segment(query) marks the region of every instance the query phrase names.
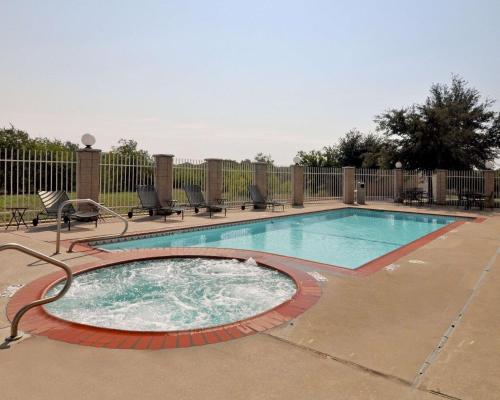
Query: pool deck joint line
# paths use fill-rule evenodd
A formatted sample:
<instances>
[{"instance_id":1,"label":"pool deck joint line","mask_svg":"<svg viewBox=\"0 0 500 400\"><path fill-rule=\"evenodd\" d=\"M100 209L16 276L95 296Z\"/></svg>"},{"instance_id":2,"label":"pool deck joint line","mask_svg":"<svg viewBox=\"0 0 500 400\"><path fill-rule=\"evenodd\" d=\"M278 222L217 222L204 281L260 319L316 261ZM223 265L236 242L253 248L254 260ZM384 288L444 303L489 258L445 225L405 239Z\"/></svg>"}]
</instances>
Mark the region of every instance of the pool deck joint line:
<instances>
[{"instance_id":1,"label":"pool deck joint line","mask_svg":"<svg viewBox=\"0 0 500 400\"><path fill-rule=\"evenodd\" d=\"M468 298L454 319L441 337L437 345L425 360L414 381L412 386L418 387L427 370L432 364L439 354L444 348L450 338L463 319L465 313L477 294L483 282L493 267L497 259L500 252L500 248L499 247L481 273L474 286Z\"/></svg>"}]
</instances>

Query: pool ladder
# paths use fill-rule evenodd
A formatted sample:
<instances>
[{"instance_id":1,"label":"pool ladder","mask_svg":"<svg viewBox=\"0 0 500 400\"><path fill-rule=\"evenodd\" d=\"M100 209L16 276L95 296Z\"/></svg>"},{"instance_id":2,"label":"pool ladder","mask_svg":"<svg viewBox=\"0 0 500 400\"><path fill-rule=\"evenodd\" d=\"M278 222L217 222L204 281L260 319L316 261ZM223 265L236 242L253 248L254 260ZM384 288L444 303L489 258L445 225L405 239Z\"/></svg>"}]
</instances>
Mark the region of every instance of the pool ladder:
<instances>
[{"instance_id":1,"label":"pool ladder","mask_svg":"<svg viewBox=\"0 0 500 400\"><path fill-rule=\"evenodd\" d=\"M27 247L16 243L8 243L6 244L0 245L0 251L11 250L16 250L56 266L64 270L66 274L66 281L61 291L55 295L34 301L24 306L18 310L13 319L11 325L11 331L10 336L6 338L6 342L11 342L19 339L23 336L18 331L18 327L20 320L27 311L34 307L53 302L61 298L69 289L72 283L73 275L71 270L68 265L52 257L51 257Z\"/></svg>"},{"instance_id":2,"label":"pool ladder","mask_svg":"<svg viewBox=\"0 0 500 400\"><path fill-rule=\"evenodd\" d=\"M68 252L72 252L73 248L76 244L81 243L89 242L99 240L116 238L122 236L127 232L128 228L128 221L122 216L114 211L91 199L71 199L65 201L59 206L57 220L57 229L56 246L55 255L60 253L61 230L61 226L62 210L69 204L75 203L76 204L81 204L83 203L90 204L96 207L96 208L104 210L120 219L124 222L124 228L120 234L115 234L98 236L87 238L79 239L72 241L69 247Z\"/></svg>"}]
</instances>

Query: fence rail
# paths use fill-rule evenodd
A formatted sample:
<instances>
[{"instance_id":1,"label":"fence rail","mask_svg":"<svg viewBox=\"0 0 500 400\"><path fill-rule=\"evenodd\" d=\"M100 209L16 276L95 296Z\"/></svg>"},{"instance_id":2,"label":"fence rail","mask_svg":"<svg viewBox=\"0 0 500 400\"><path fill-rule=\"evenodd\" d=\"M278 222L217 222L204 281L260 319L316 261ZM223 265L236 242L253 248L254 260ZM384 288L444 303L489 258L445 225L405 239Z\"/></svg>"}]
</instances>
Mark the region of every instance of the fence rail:
<instances>
[{"instance_id":1,"label":"fence rail","mask_svg":"<svg viewBox=\"0 0 500 400\"><path fill-rule=\"evenodd\" d=\"M42 210L37 191L65 190L71 198L75 198L77 189L77 152L54 152L4 148L0 152L0 224L9 220L11 207L27 207L26 221L32 218L33 213ZM127 156L112 152L101 154L99 171L100 183L100 203L119 213L125 213L132 207L137 205L136 185L155 185L155 164L152 156ZM433 185L435 171L402 170L402 183L396 170L365 169L358 168L354 180L364 182L367 200L395 201L401 194L394 191L421 188L431 195L438 193ZM446 187L439 188L439 199L446 193L446 205L460 205L461 194L470 191L482 193L494 184L494 205L500 208L500 170L493 175L476 170L462 171L446 171ZM342 168L304 167L304 201L312 202L342 198L344 174ZM222 171L222 197L226 198L230 206L236 207L250 200L248 185L254 182L256 170L253 163L223 160L221 165ZM208 163L204 160L174 158L171 172L173 177L173 199L181 203L187 202L183 187L188 184L200 185L205 192L208 176ZM293 202L292 181L292 167L267 165L268 197L288 203Z\"/></svg>"},{"instance_id":2,"label":"fence rail","mask_svg":"<svg viewBox=\"0 0 500 400\"><path fill-rule=\"evenodd\" d=\"M110 209L120 213L125 213L131 208L137 205L138 200L136 192L137 185L154 185L154 160L148 156L140 157L134 157L126 156L114 153L101 153L100 176L100 202Z\"/></svg>"},{"instance_id":3,"label":"fence rail","mask_svg":"<svg viewBox=\"0 0 500 400\"><path fill-rule=\"evenodd\" d=\"M288 203L292 203L292 174L291 167L282 167L271 165L269 165L267 170L268 186L268 197L270 198Z\"/></svg>"},{"instance_id":4,"label":"fence rail","mask_svg":"<svg viewBox=\"0 0 500 400\"><path fill-rule=\"evenodd\" d=\"M41 204L37 195L38 191L51 190L66 190L70 197L74 197L76 190L76 152L60 152L34 151L19 149L0 149L0 222L5 222L10 216L9 208L16 207L27 207L27 219L35 210L40 210Z\"/></svg>"},{"instance_id":5,"label":"fence rail","mask_svg":"<svg viewBox=\"0 0 500 400\"><path fill-rule=\"evenodd\" d=\"M304 201L308 202L312 202L324 200L337 199L341 198L343 194L343 172L341 168L315 167L304 167Z\"/></svg>"},{"instance_id":6,"label":"fence rail","mask_svg":"<svg viewBox=\"0 0 500 400\"><path fill-rule=\"evenodd\" d=\"M248 189L248 185L252 184L254 171L253 164L244 162L238 163L233 161L225 160L222 163L223 182L222 187L222 197L227 200L228 206L239 206L243 203L251 200Z\"/></svg>"},{"instance_id":7,"label":"fence rail","mask_svg":"<svg viewBox=\"0 0 500 400\"><path fill-rule=\"evenodd\" d=\"M448 171L446 183L446 203L449 205L459 205L461 201L461 193L474 191L473 192L484 193L484 176L483 171L470 170L468 171Z\"/></svg>"},{"instance_id":8,"label":"fence rail","mask_svg":"<svg viewBox=\"0 0 500 400\"><path fill-rule=\"evenodd\" d=\"M203 191L205 191L207 172L207 163L203 160L175 158L173 168L173 199L178 201L180 203L186 203L187 199L183 187L186 185L200 185Z\"/></svg>"},{"instance_id":9,"label":"fence rail","mask_svg":"<svg viewBox=\"0 0 500 400\"><path fill-rule=\"evenodd\" d=\"M494 206L499 209L500 205L500 170L496 171L495 170L494 183Z\"/></svg>"},{"instance_id":10,"label":"fence rail","mask_svg":"<svg viewBox=\"0 0 500 400\"><path fill-rule=\"evenodd\" d=\"M356 181L364 182L365 184L366 200L378 200L382 201L387 200L393 200L395 196L394 189L394 170L371 169L362 168L356 169L355 178Z\"/></svg>"}]
</instances>

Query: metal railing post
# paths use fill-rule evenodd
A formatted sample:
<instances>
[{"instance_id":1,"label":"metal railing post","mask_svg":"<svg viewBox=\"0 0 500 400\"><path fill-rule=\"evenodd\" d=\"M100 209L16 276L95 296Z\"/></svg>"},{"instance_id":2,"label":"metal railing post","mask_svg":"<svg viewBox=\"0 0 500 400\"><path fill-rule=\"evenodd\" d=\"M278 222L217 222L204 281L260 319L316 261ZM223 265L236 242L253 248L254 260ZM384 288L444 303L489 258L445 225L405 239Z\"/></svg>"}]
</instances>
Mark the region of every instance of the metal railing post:
<instances>
[{"instance_id":1,"label":"metal railing post","mask_svg":"<svg viewBox=\"0 0 500 400\"><path fill-rule=\"evenodd\" d=\"M106 207L91 199L71 199L64 202L59 206L57 220L57 228L56 245L56 249L55 254L59 254L60 252L61 221L62 213L63 208L67 205L72 203L79 204L84 203L91 204L100 209L102 209L117 217L123 221L125 226L122 232L118 235L110 235L98 236L89 238L79 239L72 242L67 252L72 252L74 245L78 243L82 243L88 241L106 239L122 236L127 232L128 228L128 221L123 217L114 211Z\"/></svg>"},{"instance_id":2,"label":"metal railing post","mask_svg":"<svg viewBox=\"0 0 500 400\"><path fill-rule=\"evenodd\" d=\"M68 265L58 260L29 248L16 243L8 243L6 244L0 245L0 251L11 250L16 250L24 253L59 267L63 269L67 276L65 285L59 293L53 296L34 301L22 307L15 315L12 321L11 328L11 335L6 338L6 341L14 341L20 339L22 335L18 335L18 327L20 320L25 313L33 307L49 303L57 300L63 296L69 289L71 285L73 275L71 270Z\"/></svg>"}]
</instances>

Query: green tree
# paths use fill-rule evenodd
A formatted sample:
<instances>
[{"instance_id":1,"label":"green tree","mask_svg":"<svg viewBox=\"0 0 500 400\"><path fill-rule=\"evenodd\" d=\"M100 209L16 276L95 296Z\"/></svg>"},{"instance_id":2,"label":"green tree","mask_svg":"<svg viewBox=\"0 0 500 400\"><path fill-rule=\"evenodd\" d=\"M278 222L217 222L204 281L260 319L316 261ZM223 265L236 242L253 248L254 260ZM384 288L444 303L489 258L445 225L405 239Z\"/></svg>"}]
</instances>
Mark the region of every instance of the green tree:
<instances>
[{"instance_id":1,"label":"green tree","mask_svg":"<svg viewBox=\"0 0 500 400\"><path fill-rule=\"evenodd\" d=\"M274 164L274 160L273 160L271 155L269 154L265 154L261 152L260 152L254 157L254 161L259 162L264 162L270 164Z\"/></svg>"},{"instance_id":2,"label":"green tree","mask_svg":"<svg viewBox=\"0 0 500 400\"><path fill-rule=\"evenodd\" d=\"M326 167L337 166L335 165L328 165L326 156L324 151L318 150L313 150L309 152L299 151L297 155L300 159L300 165L312 167Z\"/></svg>"},{"instance_id":3,"label":"green tree","mask_svg":"<svg viewBox=\"0 0 500 400\"><path fill-rule=\"evenodd\" d=\"M423 169L459 169L484 168L485 162L497 158L499 154L500 140L499 115L490 109L494 101L488 100L482 101L480 93L474 88L468 87L468 83L456 76L452 76L451 85L441 84L436 84L431 87L429 96L423 104L417 104L407 108L390 110L376 117L377 130L382 133L393 143L398 156L406 168Z\"/></svg>"},{"instance_id":4,"label":"green tree","mask_svg":"<svg viewBox=\"0 0 500 400\"><path fill-rule=\"evenodd\" d=\"M73 151L79 148L77 144L67 141L62 141L57 139L41 138L31 138L27 132L17 129L12 125L8 128L4 128L0 129L0 149L24 150L56 152Z\"/></svg>"},{"instance_id":5,"label":"green tree","mask_svg":"<svg viewBox=\"0 0 500 400\"><path fill-rule=\"evenodd\" d=\"M353 166L360 168L388 168L393 161L394 155L394 148L389 141L384 138L374 134L363 134L355 129L348 132L334 145L325 147L321 150L315 150L308 152L301 151L297 154L301 159L301 164L306 166L333 167Z\"/></svg>"},{"instance_id":6,"label":"green tree","mask_svg":"<svg viewBox=\"0 0 500 400\"><path fill-rule=\"evenodd\" d=\"M118 146L113 146L110 153L119 155L133 158L134 157L146 158L150 158L149 153L145 150L138 149L138 145L137 141L130 139L120 139L118 142Z\"/></svg>"}]
</instances>

